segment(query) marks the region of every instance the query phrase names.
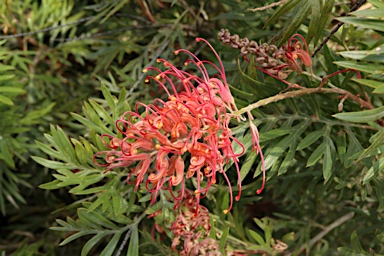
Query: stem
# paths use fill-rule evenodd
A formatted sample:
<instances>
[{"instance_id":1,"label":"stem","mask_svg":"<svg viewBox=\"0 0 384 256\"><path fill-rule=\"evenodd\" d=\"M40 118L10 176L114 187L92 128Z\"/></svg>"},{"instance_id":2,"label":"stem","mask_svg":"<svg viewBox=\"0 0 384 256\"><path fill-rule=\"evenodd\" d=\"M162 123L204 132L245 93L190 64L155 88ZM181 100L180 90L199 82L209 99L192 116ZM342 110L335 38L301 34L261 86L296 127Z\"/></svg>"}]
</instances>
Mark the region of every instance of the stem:
<instances>
[{"instance_id":1,"label":"stem","mask_svg":"<svg viewBox=\"0 0 384 256\"><path fill-rule=\"evenodd\" d=\"M115 256L120 256L120 255L122 252L131 235L132 231L132 226L137 225L138 225L143 218L147 215L146 211L144 211L139 217L135 218L135 222L126 226L124 229L128 230L117 252Z\"/></svg>"},{"instance_id":2,"label":"stem","mask_svg":"<svg viewBox=\"0 0 384 256\"><path fill-rule=\"evenodd\" d=\"M319 233L313 238L309 241L308 246L308 250L316 243L324 237L324 236L337 227L340 226L349 220L353 218L354 214L354 212L349 212L338 219L336 220L328 226L324 228L324 230ZM305 244L303 244L297 253L295 252L296 255L299 255L306 249L307 245ZM286 256L290 256L293 254L291 253L290 253Z\"/></svg>"},{"instance_id":3,"label":"stem","mask_svg":"<svg viewBox=\"0 0 384 256\"><path fill-rule=\"evenodd\" d=\"M362 107L368 109L372 109L374 108L371 103L363 100L358 96L354 95L348 91L341 89L330 84L327 84L333 88L305 88L294 91L291 91L273 96L268 98L263 99L239 110L234 112L235 115L241 115L254 109L285 99L298 97L303 95L307 95L317 93L331 93L343 95L358 103Z\"/></svg>"},{"instance_id":4,"label":"stem","mask_svg":"<svg viewBox=\"0 0 384 256\"><path fill-rule=\"evenodd\" d=\"M316 57L315 56L322 48L330 39L344 24L345 23L340 21L330 33L316 49L312 55L312 57ZM367 0L357 0L354 6L350 9L349 13L354 11L360 8L366 1ZM349 14L347 14L343 16L349 16Z\"/></svg>"},{"instance_id":5,"label":"stem","mask_svg":"<svg viewBox=\"0 0 384 256\"><path fill-rule=\"evenodd\" d=\"M125 246L128 241L129 238L131 234L131 229L129 229L125 236L123 241L118 250L115 256L120 256L120 255L122 252Z\"/></svg>"},{"instance_id":6,"label":"stem","mask_svg":"<svg viewBox=\"0 0 384 256\"><path fill-rule=\"evenodd\" d=\"M273 3L269 5L265 6L252 9L253 8L251 8L246 9L253 12L265 10L271 8L281 5L287 2L289 0L281 0L281 1Z\"/></svg>"}]
</instances>

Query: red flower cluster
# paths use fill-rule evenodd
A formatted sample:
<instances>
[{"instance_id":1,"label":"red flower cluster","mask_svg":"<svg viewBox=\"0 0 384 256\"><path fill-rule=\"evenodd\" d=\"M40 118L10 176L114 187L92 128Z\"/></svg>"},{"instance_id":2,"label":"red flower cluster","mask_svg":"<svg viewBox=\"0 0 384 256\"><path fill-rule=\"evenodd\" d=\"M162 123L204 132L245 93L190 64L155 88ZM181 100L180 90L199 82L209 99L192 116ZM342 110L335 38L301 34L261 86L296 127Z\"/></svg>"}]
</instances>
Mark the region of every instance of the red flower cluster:
<instances>
[{"instance_id":1,"label":"red flower cluster","mask_svg":"<svg viewBox=\"0 0 384 256\"><path fill-rule=\"evenodd\" d=\"M107 167L107 171L119 167L130 167L127 182L136 184L136 191L143 182L148 190L152 195L152 202L154 202L160 189L169 190L174 199L180 202L184 196L182 192L178 197L173 195L173 188L180 185L183 192L185 180L196 176L197 188L194 193L196 197L196 209L198 209L199 199L205 195L212 184L216 183L217 172L221 173L229 185L231 198L229 207L225 213L231 209L233 201L232 191L230 182L224 169L224 165L233 161L237 170L239 191L236 200L240 199L241 187L238 158L244 153L244 146L232 136L229 124L233 111L237 110L227 82L223 65L217 53L205 39L198 38L196 42L203 41L208 45L216 56L219 62L218 66L209 61L198 59L192 52L182 49L174 53L186 52L191 58L184 64L193 64L202 76L197 76L177 68L165 60L158 59L167 69L162 71L154 67L146 68L144 72L151 70L159 74L147 78L148 82L151 78L164 89L168 95L168 100L155 99L153 104L146 105L142 103L136 104L136 109L125 113L115 124L122 135L121 139L106 134L102 135L103 142L110 150L96 153L94 161L102 155L106 163L97 165ZM237 143L243 150L238 154L234 154L232 142ZM217 71L216 77L210 77L207 70L208 66ZM182 92L176 92L177 85L183 88Z\"/></svg>"}]
</instances>

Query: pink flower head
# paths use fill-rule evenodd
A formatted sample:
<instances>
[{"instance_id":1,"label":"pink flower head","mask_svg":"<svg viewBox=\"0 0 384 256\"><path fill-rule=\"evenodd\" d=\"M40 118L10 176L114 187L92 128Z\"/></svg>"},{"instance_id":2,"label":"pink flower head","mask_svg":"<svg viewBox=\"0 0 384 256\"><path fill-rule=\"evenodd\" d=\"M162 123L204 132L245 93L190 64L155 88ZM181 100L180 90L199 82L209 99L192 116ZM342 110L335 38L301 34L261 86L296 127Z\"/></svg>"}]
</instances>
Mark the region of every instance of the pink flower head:
<instances>
[{"instance_id":1,"label":"pink flower head","mask_svg":"<svg viewBox=\"0 0 384 256\"><path fill-rule=\"evenodd\" d=\"M162 59L158 59L167 69L163 71L151 66L143 71L150 71L158 73L148 77L146 81L153 80L165 90L168 96L168 100L155 99L152 104L137 103L135 111L129 111L116 121L116 126L121 134L122 140L106 134L102 136L103 142L109 149L95 154L94 161L100 166L107 167L106 172L121 166L128 169L127 182L135 185L135 191L139 188L140 184L144 184L152 196L151 202L155 202L159 189L169 190L174 199L179 201L183 199L183 192L178 197L173 195L173 188L180 185L184 192L184 180L194 177L197 181L197 187L194 192L196 199L196 214L199 206L199 199L204 197L211 185L216 183L217 173L221 173L229 186L231 198L229 207L225 213L231 209L233 201L231 184L223 167L232 159L237 170L239 191L236 200L240 199L241 191L240 175L238 163L238 157L244 153L244 146L233 137L229 124L232 115L227 113L237 110L227 82L223 65L218 54L206 40L198 38L197 42L201 41L205 43L211 48L218 60L219 66L207 60L201 60L190 51L182 49L175 52L177 54L183 52L192 57L184 63L196 66L201 75L195 75L177 68L167 61ZM234 154L232 142L239 144L243 151L239 154ZM218 72L214 77L210 77L207 70L208 65ZM176 91L177 86L184 88L181 92ZM96 162L101 157L105 160L101 163Z\"/></svg>"}]
</instances>

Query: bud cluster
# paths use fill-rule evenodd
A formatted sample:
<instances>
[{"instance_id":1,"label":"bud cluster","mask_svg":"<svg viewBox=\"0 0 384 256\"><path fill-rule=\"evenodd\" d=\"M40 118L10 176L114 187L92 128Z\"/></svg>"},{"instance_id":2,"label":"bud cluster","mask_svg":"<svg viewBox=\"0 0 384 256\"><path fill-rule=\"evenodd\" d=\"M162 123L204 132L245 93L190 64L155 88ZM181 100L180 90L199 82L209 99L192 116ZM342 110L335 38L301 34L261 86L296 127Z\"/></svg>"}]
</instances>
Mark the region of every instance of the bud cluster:
<instances>
[{"instance_id":1,"label":"bud cluster","mask_svg":"<svg viewBox=\"0 0 384 256\"><path fill-rule=\"evenodd\" d=\"M286 44L284 44L279 48L275 45L271 45L264 43L260 45L256 42L247 38L248 37L240 38L237 34L231 35L228 29L222 29L218 34L219 40L235 49L239 49L241 54L247 59L246 55L253 55L253 60L257 65L256 67L265 73L283 81L292 71L302 72L302 65L309 67L312 65L312 61L308 52L308 47L304 38L300 34L296 34L291 37Z\"/></svg>"}]
</instances>

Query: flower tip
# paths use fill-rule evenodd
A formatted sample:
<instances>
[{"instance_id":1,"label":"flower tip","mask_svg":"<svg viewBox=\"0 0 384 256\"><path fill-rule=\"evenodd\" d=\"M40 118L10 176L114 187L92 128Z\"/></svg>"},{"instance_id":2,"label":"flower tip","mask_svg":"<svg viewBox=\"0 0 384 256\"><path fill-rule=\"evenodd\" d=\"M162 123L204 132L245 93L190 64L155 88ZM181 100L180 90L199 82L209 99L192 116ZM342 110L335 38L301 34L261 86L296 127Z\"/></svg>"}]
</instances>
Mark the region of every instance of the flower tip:
<instances>
[{"instance_id":1,"label":"flower tip","mask_svg":"<svg viewBox=\"0 0 384 256\"><path fill-rule=\"evenodd\" d=\"M256 191L256 192L258 195L261 194L262 190L263 192L263 188L261 188Z\"/></svg>"},{"instance_id":2,"label":"flower tip","mask_svg":"<svg viewBox=\"0 0 384 256\"><path fill-rule=\"evenodd\" d=\"M142 70L143 73L147 73L148 72L148 68L147 70L146 68Z\"/></svg>"},{"instance_id":3,"label":"flower tip","mask_svg":"<svg viewBox=\"0 0 384 256\"><path fill-rule=\"evenodd\" d=\"M174 53L176 55L178 55L180 51L181 50L175 50Z\"/></svg>"},{"instance_id":4,"label":"flower tip","mask_svg":"<svg viewBox=\"0 0 384 256\"><path fill-rule=\"evenodd\" d=\"M203 38L196 38L196 42L200 42L202 39Z\"/></svg>"},{"instance_id":5,"label":"flower tip","mask_svg":"<svg viewBox=\"0 0 384 256\"><path fill-rule=\"evenodd\" d=\"M223 213L226 214L228 213L228 210L223 210Z\"/></svg>"},{"instance_id":6,"label":"flower tip","mask_svg":"<svg viewBox=\"0 0 384 256\"><path fill-rule=\"evenodd\" d=\"M161 63L163 61L159 58L157 58L156 62L159 63Z\"/></svg>"}]
</instances>

